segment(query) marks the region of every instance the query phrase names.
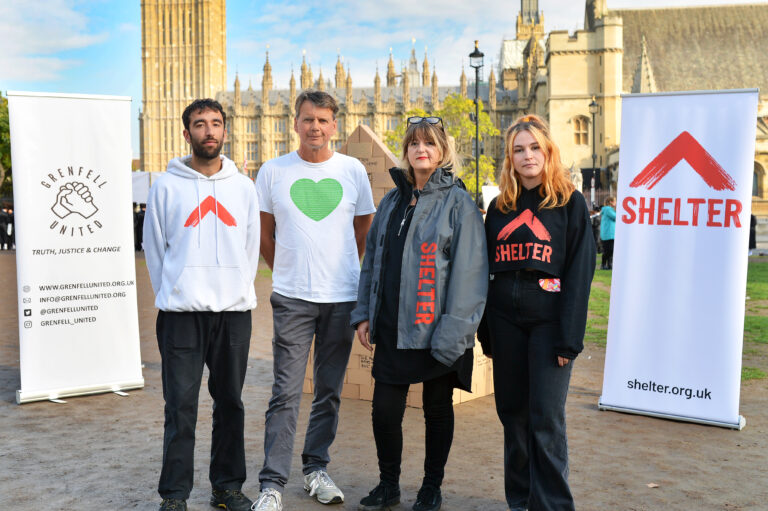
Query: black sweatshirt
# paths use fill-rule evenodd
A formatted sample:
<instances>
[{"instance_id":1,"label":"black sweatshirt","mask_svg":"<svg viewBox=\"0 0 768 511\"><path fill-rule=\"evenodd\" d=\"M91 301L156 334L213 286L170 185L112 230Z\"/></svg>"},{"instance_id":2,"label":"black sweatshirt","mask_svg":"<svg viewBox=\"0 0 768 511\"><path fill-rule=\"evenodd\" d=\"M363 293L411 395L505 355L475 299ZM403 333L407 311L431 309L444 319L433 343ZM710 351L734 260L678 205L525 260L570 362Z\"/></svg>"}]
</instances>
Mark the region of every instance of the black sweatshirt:
<instances>
[{"instance_id":1,"label":"black sweatshirt","mask_svg":"<svg viewBox=\"0 0 768 511\"><path fill-rule=\"evenodd\" d=\"M490 273L530 269L538 270L559 279L561 284L560 311L561 338L554 348L557 355L572 359L582 352L590 288L596 262L596 247L592 232L588 209L583 195L575 190L565 206L548 209L539 209L539 204L543 199L538 186L528 191L523 187L515 210L503 215L496 207L496 198L491 202L485 221Z\"/></svg>"}]
</instances>

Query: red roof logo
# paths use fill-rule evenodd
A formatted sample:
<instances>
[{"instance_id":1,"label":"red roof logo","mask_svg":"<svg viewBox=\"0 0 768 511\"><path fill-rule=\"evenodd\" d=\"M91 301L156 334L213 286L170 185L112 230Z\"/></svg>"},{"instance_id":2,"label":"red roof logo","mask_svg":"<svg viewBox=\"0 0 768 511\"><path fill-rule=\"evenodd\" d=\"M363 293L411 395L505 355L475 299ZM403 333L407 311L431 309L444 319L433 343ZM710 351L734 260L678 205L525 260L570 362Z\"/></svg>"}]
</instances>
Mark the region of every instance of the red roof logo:
<instances>
[{"instance_id":1,"label":"red roof logo","mask_svg":"<svg viewBox=\"0 0 768 511\"><path fill-rule=\"evenodd\" d=\"M237 224L235 218L228 212L226 208L222 205L212 196L209 196L200 203L199 207L196 207L189 216L184 225L186 227L196 227L200 222L208 213L213 212L226 226L236 226Z\"/></svg>"},{"instance_id":2,"label":"red roof logo","mask_svg":"<svg viewBox=\"0 0 768 511\"><path fill-rule=\"evenodd\" d=\"M710 187L716 190L735 190L735 181L689 132L683 131L638 174L630 184L630 187L639 187L644 186L651 189L668 174L671 169L684 159L702 178Z\"/></svg>"},{"instance_id":3,"label":"red roof logo","mask_svg":"<svg viewBox=\"0 0 768 511\"><path fill-rule=\"evenodd\" d=\"M527 225L534 235L540 240L551 241L551 236L546 228L537 217L535 217L530 209L526 209L517 217L506 225L499 233L496 240L505 240L516 230L523 225Z\"/></svg>"}]
</instances>

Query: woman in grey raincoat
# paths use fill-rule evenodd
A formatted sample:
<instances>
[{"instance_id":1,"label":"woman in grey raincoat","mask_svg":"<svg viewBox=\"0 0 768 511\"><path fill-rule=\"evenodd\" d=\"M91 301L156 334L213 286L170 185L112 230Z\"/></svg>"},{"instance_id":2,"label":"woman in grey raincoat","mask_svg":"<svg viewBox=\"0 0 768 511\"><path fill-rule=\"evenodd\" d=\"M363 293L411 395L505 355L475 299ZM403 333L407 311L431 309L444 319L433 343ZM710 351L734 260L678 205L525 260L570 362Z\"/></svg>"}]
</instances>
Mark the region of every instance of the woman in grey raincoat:
<instances>
[{"instance_id":1,"label":"woman in grey raincoat","mask_svg":"<svg viewBox=\"0 0 768 511\"><path fill-rule=\"evenodd\" d=\"M474 334L483 312L488 287L488 264L485 255L486 243L481 213L455 174L458 162L439 117L410 117L403 144L402 155L406 169L394 168L389 171L396 185L382 200L368 235L356 306L351 317L361 343L371 351L376 344L372 373L375 380L372 417L381 481L360 503L360 509L368 511L388 509L400 501L399 479L402 448L402 422L410 384L423 383L423 405L426 427L425 475L413 509L417 511L438 510L442 501L440 488L452 441L454 421L452 403L453 388L470 390L473 359Z\"/></svg>"}]
</instances>

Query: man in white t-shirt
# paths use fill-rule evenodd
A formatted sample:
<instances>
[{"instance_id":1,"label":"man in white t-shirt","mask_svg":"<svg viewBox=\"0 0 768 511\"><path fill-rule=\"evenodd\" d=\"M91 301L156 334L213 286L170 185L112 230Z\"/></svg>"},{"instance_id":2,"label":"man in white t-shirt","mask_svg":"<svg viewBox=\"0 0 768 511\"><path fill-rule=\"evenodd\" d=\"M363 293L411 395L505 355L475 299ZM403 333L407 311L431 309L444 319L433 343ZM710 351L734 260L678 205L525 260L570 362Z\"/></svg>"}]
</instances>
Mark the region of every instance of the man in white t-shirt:
<instances>
[{"instance_id":1,"label":"man in white t-shirt","mask_svg":"<svg viewBox=\"0 0 768 511\"><path fill-rule=\"evenodd\" d=\"M273 353L274 384L266 416L264 465L259 475L261 493L253 508L259 510L282 511L282 490L288 480L300 400L309 351L314 338L314 396L302 456L305 489L320 502L326 504L342 502L345 497L325 471L330 460L328 450L336 435L341 390L353 340L349 317L356 300L361 258L365 248L365 239L375 211L370 184L365 168L358 160L335 152L328 145L336 130L337 103L333 97L322 91L306 90L297 97L294 128L300 139L299 150L263 163L258 173L256 185L261 211L261 252L273 273L273 291L271 298L274 326Z\"/></svg>"}]
</instances>

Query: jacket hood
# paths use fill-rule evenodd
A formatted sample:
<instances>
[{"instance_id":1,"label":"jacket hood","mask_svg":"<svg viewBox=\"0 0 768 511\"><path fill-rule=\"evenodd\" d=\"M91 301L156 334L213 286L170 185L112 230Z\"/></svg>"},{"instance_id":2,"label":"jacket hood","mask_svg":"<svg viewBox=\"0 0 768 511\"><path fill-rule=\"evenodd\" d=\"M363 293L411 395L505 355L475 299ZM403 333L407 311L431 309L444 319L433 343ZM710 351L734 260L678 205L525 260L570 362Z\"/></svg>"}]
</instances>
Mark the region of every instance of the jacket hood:
<instances>
[{"instance_id":1,"label":"jacket hood","mask_svg":"<svg viewBox=\"0 0 768 511\"><path fill-rule=\"evenodd\" d=\"M192 179L200 179L219 180L228 178L238 173L238 169L232 160L222 155L220 157L222 164L220 171L208 177L188 166L191 160L191 155L171 159L167 167L167 172L183 178Z\"/></svg>"},{"instance_id":2,"label":"jacket hood","mask_svg":"<svg viewBox=\"0 0 768 511\"><path fill-rule=\"evenodd\" d=\"M424 191L430 191L445 188L456 185L465 190L466 188L462 181L451 171L442 167L438 167L428 180L424 187ZM407 170L397 167L393 167L389 169L390 175L398 189L404 194L411 195L413 187L407 180Z\"/></svg>"}]
</instances>

